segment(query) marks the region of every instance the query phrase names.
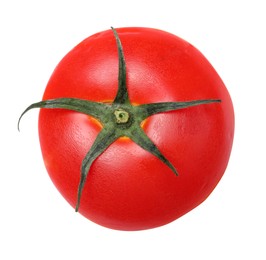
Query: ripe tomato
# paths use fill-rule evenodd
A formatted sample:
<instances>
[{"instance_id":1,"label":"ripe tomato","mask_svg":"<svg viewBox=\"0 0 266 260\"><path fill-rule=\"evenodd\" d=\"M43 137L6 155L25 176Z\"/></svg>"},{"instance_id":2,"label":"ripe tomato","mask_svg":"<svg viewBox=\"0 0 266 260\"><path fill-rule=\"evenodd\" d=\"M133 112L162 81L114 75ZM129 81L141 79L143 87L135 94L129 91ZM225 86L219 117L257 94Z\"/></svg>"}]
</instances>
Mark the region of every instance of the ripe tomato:
<instances>
[{"instance_id":1,"label":"ripe tomato","mask_svg":"<svg viewBox=\"0 0 266 260\"><path fill-rule=\"evenodd\" d=\"M127 137L120 137L114 142L93 162L82 191L79 208L81 214L92 221L106 227L122 230L141 230L157 227L168 223L178 218L202 203L213 190L223 175L228 163L232 145L234 130L234 115L232 103L226 87L214 69L202 54L192 45L180 38L164 31L148 28L118 28L117 32L122 44L126 67L126 78L129 100L135 106L150 103L184 101L208 99L218 99L222 102L191 107L151 115L141 123L141 128L177 170L178 176L163 162ZM118 86L118 55L116 41L111 29L91 36L80 43L63 58L54 71L46 87L43 100L71 97L109 104L114 100ZM53 109L41 109L39 116L39 134L42 153L46 168L54 184L71 206L75 207L80 179L81 163L103 126L94 117L71 110L57 108Z\"/></svg>"}]
</instances>

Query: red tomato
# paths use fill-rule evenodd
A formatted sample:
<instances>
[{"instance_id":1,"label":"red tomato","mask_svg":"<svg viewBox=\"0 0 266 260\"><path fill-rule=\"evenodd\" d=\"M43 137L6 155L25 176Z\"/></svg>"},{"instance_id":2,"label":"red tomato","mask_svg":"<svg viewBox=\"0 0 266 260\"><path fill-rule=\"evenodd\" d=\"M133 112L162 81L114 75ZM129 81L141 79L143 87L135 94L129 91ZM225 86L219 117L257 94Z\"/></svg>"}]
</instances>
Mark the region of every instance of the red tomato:
<instances>
[{"instance_id":1,"label":"red tomato","mask_svg":"<svg viewBox=\"0 0 266 260\"><path fill-rule=\"evenodd\" d=\"M207 99L220 99L222 103L195 106L184 109L156 114L147 118L142 125L145 132L177 170L179 175L175 175L171 169L156 157L139 146L129 138L120 138L110 145L93 163L83 188L79 210L82 215L94 222L109 228L123 230L141 230L157 227L168 223L178 218L202 203L211 193L223 175L228 163L232 145L234 130L234 115L232 103L226 87L214 69L203 55L193 46L175 35L159 30L148 28L118 28L117 32L122 43L127 71L126 78L129 97L132 104L137 105L149 103L183 101ZM100 102L113 102L118 86L118 55L115 37L110 29L91 36L84 40L68 53L57 66L48 83L42 100L66 97L77 98ZM46 168L54 184L69 204L75 207L80 176L81 163L102 128L101 124L92 117L73 111L61 109L41 109L39 117L39 135L42 152Z\"/></svg>"}]
</instances>

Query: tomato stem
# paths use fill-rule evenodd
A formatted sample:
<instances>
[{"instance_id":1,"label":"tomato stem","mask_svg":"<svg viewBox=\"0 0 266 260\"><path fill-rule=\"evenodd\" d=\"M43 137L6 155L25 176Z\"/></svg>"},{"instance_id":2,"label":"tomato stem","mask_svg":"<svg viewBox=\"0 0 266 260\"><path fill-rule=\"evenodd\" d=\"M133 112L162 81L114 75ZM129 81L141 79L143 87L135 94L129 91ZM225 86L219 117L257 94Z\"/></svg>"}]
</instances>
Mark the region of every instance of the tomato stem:
<instances>
[{"instance_id":1,"label":"tomato stem","mask_svg":"<svg viewBox=\"0 0 266 260\"><path fill-rule=\"evenodd\" d=\"M126 82L126 64L121 42L115 29L111 28L115 38L118 51L119 70L118 77L118 89L115 98L111 104L73 98L61 98L41 101L33 104L26 108L19 118L18 123L18 130L21 119L25 113L34 108L40 108L53 109L55 108L66 109L89 115L93 117L101 123L103 127L83 160L81 164L81 175L77 193L76 211L78 211L81 201L81 195L92 164L111 144L121 137L128 137L137 144L144 149L155 156L171 169L174 174L179 175L176 169L171 163L160 151L158 147L153 142L145 133L141 126L142 122L148 117L156 114L195 106L221 102L221 99L209 99L180 102L169 102L153 103L133 106L130 102Z\"/></svg>"},{"instance_id":2,"label":"tomato stem","mask_svg":"<svg viewBox=\"0 0 266 260\"><path fill-rule=\"evenodd\" d=\"M119 124L124 124L128 122L130 118L129 113L126 111L122 109L117 109L119 110L115 110L114 113L114 114L116 118L116 123Z\"/></svg>"}]
</instances>

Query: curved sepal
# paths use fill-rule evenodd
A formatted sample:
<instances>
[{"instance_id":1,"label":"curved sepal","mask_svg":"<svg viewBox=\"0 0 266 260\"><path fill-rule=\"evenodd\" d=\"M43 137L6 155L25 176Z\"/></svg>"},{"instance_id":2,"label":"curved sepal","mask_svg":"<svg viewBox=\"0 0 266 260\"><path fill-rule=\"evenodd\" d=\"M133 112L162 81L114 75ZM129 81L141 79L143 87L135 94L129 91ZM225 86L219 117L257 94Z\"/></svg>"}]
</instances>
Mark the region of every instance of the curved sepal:
<instances>
[{"instance_id":1,"label":"curved sepal","mask_svg":"<svg viewBox=\"0 0 266 260\"><path fill-rule=\"evenodd\" d=\"M181 102L165 102L153 103L140 105L136 108L139 109L139 114L143 116L142 120L143 120L152 115L164 112L172 111L200 105L212 103L218 103L222 101L218 99L209 99L207 100L197 100Z\"/></svg>"},{"instance_id":2,"label":"curved sepal","mask_svg":"<svg viewBox=\"0 0 266 260\"><path fill-rule=\"evenodd\" d=\"M118 90L115 98L113 102L115 104L124 104L129 103L129 99L127 87L126 82L126 67L124 55L121 42L117 33L115 29L111 27L115 37L118 51L119 68L118 83Z\"/></svg>"},{"instance_id":3,"label":"curved sepal","mask_svg":"<svg viewBox=\"0 0 266 260\"><path fill-rule=\"evenodd\" d=\"M146 134L141 127L138 127L128 135L129 138L145 150L149 152L158 158L165 164L173 171L175 175L178 175L178 173L174 166L171 164L169 160L165 158L165 157L160 151L158 148Z\"/></svg>"},{"instance_id":4,"label":"curved sepal","mask_svg":"<svg viewBox=\"0 0 266 260\"><path fill-rule=\"evenodd\" d=\"M106 114L106 112L110 106L106 104L98 102L96 102L85 100L74 98L57 98L59 99L54 99L46 100L31 104L30 106L26 108L19 118L17 127L19 131L19 126L21 119L25 113L34 108L44 108L53 109L57 108L62 109L66 109L70 110L75 111L89 115L101 121L102 119Z\"/></svg>"}]
</instances>

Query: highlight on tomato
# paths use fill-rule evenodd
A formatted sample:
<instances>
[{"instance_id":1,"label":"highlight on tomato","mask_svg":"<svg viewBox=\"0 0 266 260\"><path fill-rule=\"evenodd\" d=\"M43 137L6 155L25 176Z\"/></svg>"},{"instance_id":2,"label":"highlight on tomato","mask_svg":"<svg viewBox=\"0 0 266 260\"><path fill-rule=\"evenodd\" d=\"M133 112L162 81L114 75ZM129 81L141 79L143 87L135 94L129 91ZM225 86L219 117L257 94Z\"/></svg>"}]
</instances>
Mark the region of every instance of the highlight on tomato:
<instances>
[{"instance_id":1,"label":"highlight on tomato","mask_svg":"<svg viewBox=\"0 0 266 260\"><path fill-rule=\"evenodd\" d=\"M39 114L39 137L44 162L48 173L55 186L70 205L81 214L90 220L105 227L120 230L143 230L157 227L170 223L193 209L204 201L212 192L224 174L229 160L234 134L234 113L231 98L222 80L209 62L196 48L186 41L172 34L158 29L138 27L130 27L106 30L88 37L71 50L58 64L48 82L42 100L27 107L19 119L18 126L23 115L32 108L41 108Z\"/></svg>"}]
</instances>

